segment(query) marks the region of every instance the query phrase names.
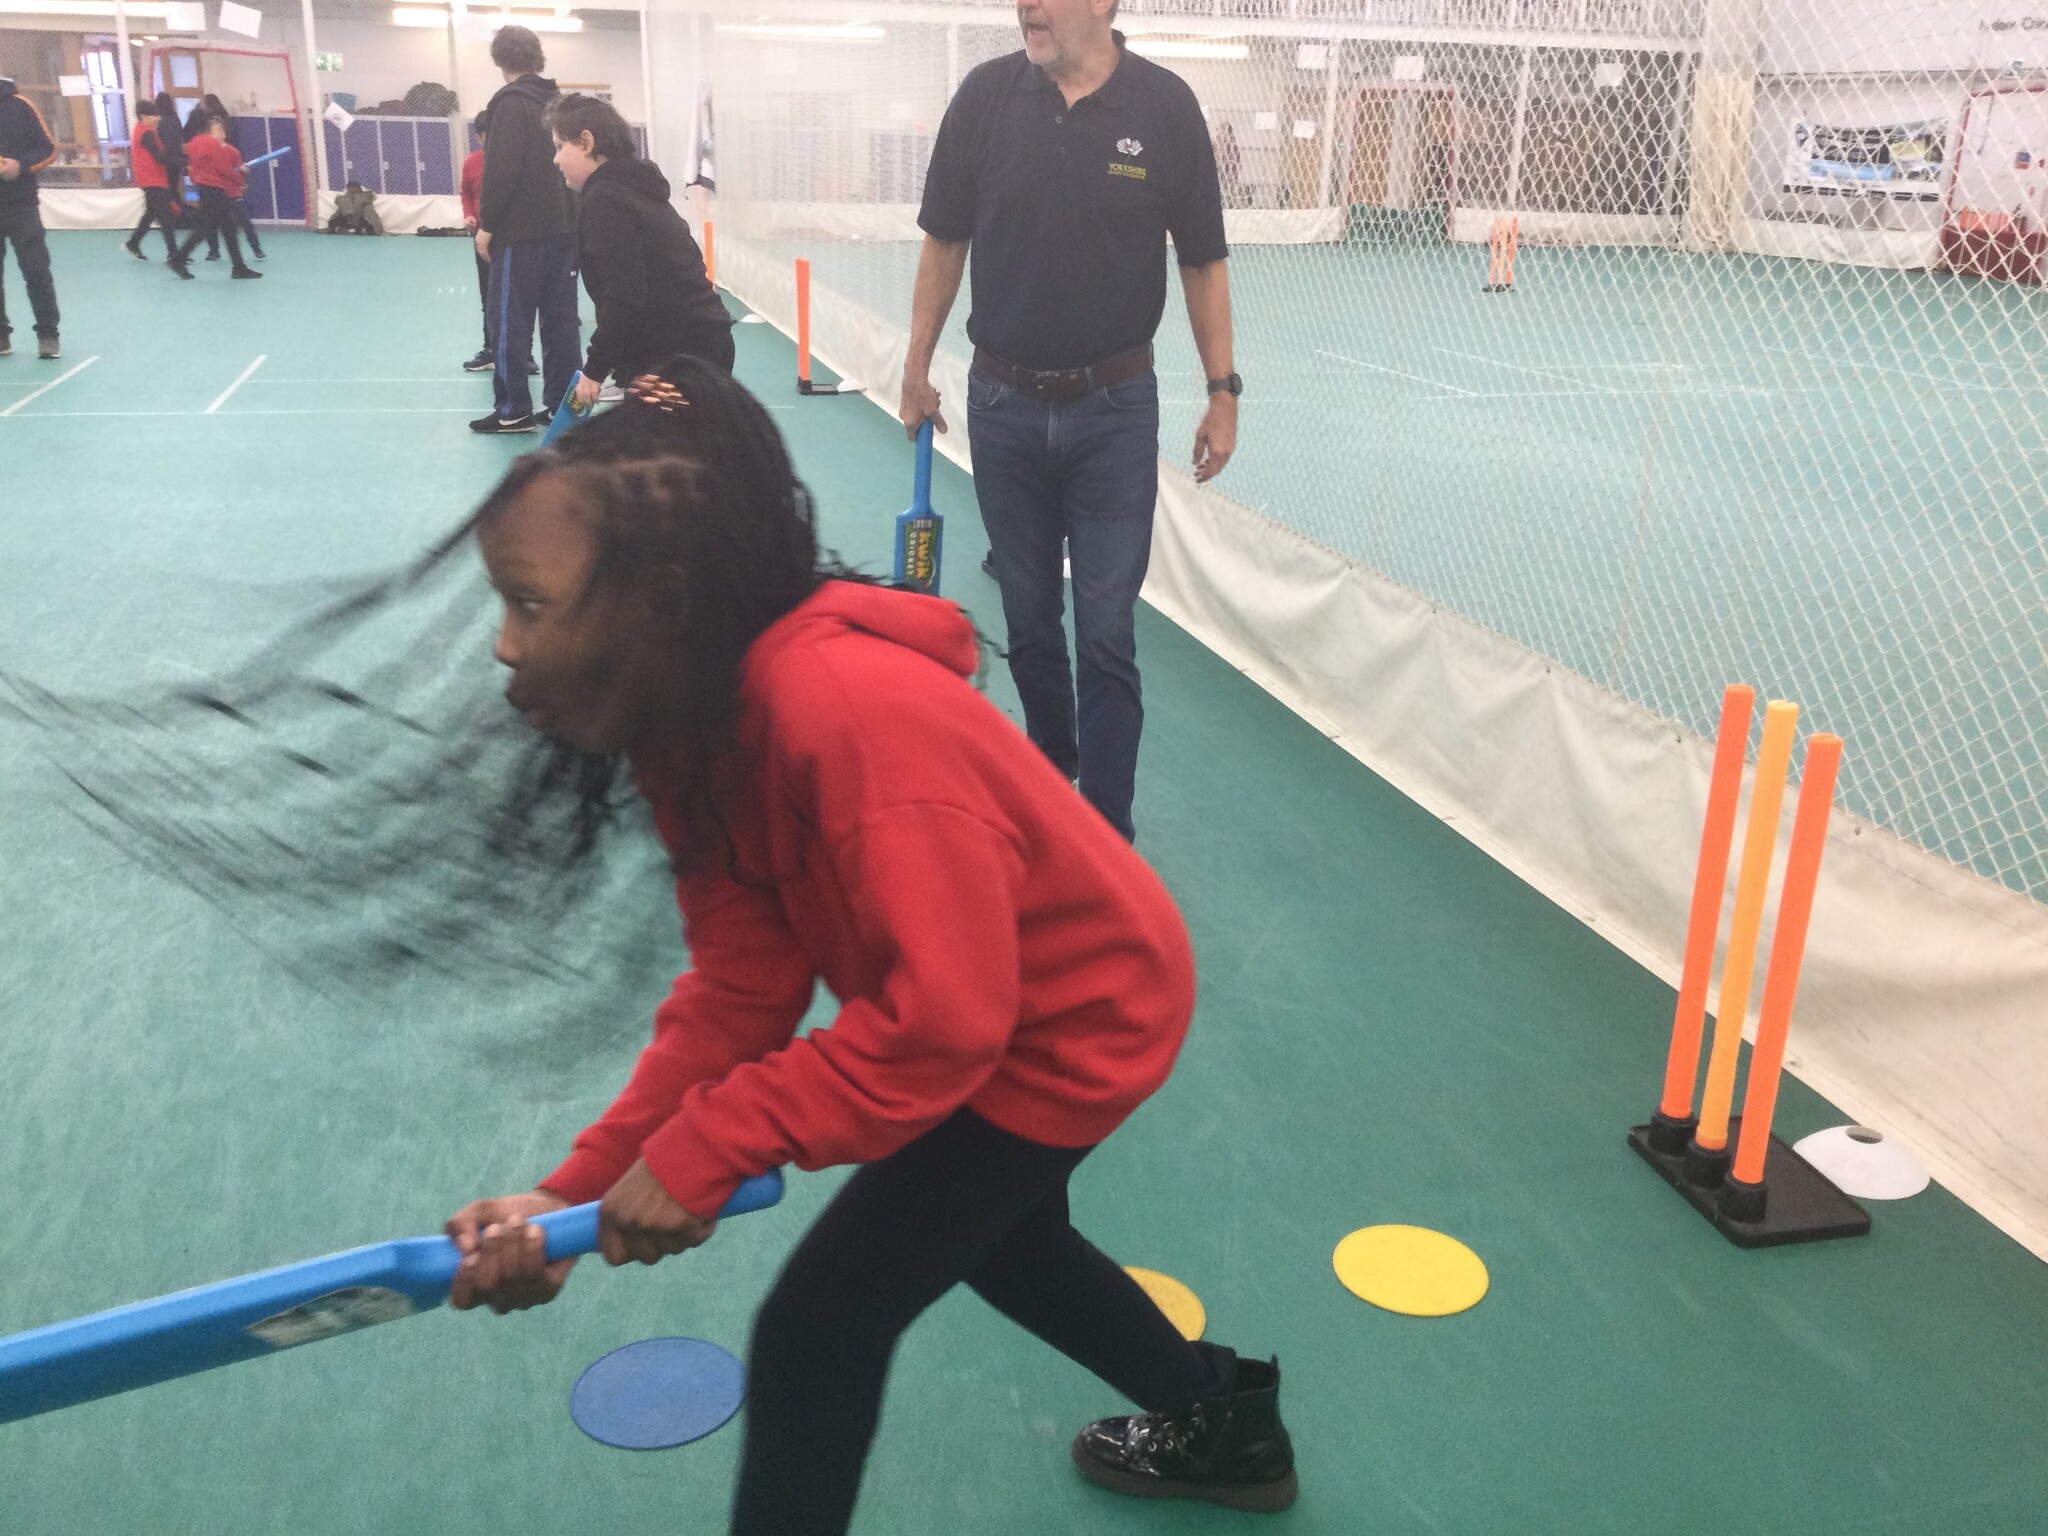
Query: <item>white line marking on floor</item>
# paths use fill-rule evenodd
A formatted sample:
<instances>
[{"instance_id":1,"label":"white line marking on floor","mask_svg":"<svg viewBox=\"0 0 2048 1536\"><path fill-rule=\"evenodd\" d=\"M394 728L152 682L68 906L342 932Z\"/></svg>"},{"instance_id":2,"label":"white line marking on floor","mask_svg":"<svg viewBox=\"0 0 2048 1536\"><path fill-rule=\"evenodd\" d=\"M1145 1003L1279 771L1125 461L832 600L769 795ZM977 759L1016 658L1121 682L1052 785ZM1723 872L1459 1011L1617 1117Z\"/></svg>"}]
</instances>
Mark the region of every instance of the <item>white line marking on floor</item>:
<instances>
[{"instance_id":1,"label":"white line marking on floor","mask_svg":"<svg viewBox=\"0 0 2048 1536\"><path fill-rule=\"evenodd\" d=\"M1476 396L1479 392L1470 390L1443 382L1317 348L1316 355L1328 358L1354 366L1416 382L1464 396Z\"/></svg>"},{"instance_id":2,"label":"white line marking on floor","mask_svg":"<svg viewBox=\"0 0 2048 1536\"><path fill-rule=\"evenodd\" d=\"M99 355L94 355L85 359L63 374L0 411L0 417L10 417L26 405L62 384L99 360Z\"/></svg>"},{"instance_id":3,"label":"white line marking on floor","mask_svg":"<svg viewBox=\"0 0 2048 1536\"><path fill-rule=\"evenodd\" d=\"M1601 392L1612 392L1605 386L1569 375L1542 368L1531 367L1485 356L1439 346L1433 350L1453 356L1462 357L1500 368L1563 381Z\"/></svg>"},{"instance_id":4,"label":"white line marking on floor","mask_svg":"<svg viewBox=\"0 0 2048 1536\"><path fill-rule=\"evenodd\" d=\"M453 377L402 378L340 378L294 379L267 377L250 381L254 386L289 385L417 384L434 384L453 385L470 384L490 377L487 373Z\"/></svg>"},{"instance_id":5,"label":"white line marking on floor","mask_svg":"<svg viewBox=\"0 0 2048 1536\"><path fill-rule=\"evenodd\" d=\"M216 414L237 389L253 375L266 359L264 355L259 355L206 409L205 414Z\"/></svg>"},{"instance_id":6,"label":"white line marking on floor","mask_svg":"<svg viewBox=\"0 0 2048 1536\"><path fill-rule=\"evenodd\" d=\"M1761 349L1800 360L1824 369L1833 361L1850 367L1873 370L1965 392L2018 393L2004 385L1967 382L1959 378L1944 378L1934 375L1888 365L1869 360L1848 358L1824 359L1803 350L1780 347L1759 343Z\"/></svg>"}]
</instances>

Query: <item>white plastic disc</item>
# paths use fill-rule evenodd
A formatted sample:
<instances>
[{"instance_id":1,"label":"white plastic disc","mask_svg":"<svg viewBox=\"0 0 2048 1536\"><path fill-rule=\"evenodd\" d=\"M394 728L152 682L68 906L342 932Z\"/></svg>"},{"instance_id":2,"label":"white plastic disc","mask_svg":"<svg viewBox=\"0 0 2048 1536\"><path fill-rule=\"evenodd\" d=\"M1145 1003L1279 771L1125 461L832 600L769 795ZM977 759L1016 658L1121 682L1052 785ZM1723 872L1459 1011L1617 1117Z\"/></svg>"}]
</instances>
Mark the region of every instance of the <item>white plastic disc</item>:
<instances>
[{"instance_id":1,"label":"white plastic disc","mask_svg":"<svg viewBox=\"0 0 2048 1536\"><path fill-rule=\"evenodd\" d=\"M1930 1175L1914 1154L1902 1143L1874 1129L1860 1126L1838 1126L1809 1135L1796 1143L1794 1150L1851 1198L1880 1200L1903 1199L1920 1193L1930 1183Z\"/></svg>"}]
</instances>

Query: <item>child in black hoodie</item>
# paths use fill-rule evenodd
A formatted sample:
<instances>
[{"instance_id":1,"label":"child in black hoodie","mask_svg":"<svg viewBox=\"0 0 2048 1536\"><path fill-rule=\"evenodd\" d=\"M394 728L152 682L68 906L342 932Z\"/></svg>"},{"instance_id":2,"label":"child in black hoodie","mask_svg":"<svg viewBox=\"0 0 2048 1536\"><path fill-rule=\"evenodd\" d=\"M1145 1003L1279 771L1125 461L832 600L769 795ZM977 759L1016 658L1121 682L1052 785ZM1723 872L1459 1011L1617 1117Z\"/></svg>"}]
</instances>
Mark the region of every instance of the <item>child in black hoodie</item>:
<instances>
[{"instance_id":1,"label":"child in black hoodie","mask_svg":"<svg viewBox=\"0 0 2048 1536\"><path fill-rule=\"evenodd\" d=\"M570 187L581 193L577 229L578 264L597 315L577 395L584 406L596 402L602 382L610 376L623 385L681 352L703 359L729 372L734 362L733 321L708 279L702 254L684 220L670 202L670 185L657 166L639 157L628 126L612 106L588 95L564 94L549 106L547 120L556 147L555 162Z\"/></svg>"}]
</instances>

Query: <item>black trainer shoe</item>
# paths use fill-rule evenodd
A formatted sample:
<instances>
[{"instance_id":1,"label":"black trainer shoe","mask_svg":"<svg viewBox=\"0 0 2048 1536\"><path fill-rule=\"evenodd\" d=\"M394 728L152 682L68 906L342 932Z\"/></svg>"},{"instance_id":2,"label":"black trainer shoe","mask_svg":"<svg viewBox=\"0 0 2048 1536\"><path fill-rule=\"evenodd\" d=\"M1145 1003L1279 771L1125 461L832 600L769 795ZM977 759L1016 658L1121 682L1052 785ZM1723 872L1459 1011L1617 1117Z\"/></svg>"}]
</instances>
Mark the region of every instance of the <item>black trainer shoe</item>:
<instances>
[{"instance_id":1,"label":"black trainer shoe","mask_svg":"<svg viewBox=\"0 0 2048 1536\"><path fill-rule=\"evenodd\" d=\"M462 365L464 371L475 373L495 371L496 366L494 353L487 348L480 350Z\"/></svg>"},{"instance_id":2,"label":"black trainer shoe","mask_svg":"<svg viewBox=\"0 0 2048 1536\"><path fill-rule=\"evenodd\" d=\"M11 337L0 336L0 358L12 355Z\"/></svg>"},{"instance_id":3,"label":"black trainer shoe","mask_svg":"<svg viewBox=\"0 0 2048 1536\"><path fill-rule=\"evenodd\" d=\"M219 251L209 251L204 259L210 262L219 261L221 258Z\"/></svg>"},{"instance_id":4,"label":"black trainer shoe","mask_svg":"<svg viewBox=\"0 0 2048 1536\"><path fill-rule=\"evenodd\" d=\"M150 259L135 242L123 242L123 249L136 260L146 262Z\"/></svg>"},{"instance_id":5,"label":"black trainer shoe","mask_svg":"<svg viewBox=\"0 0 2048 1536\"><path fill-rule=\"evenodd\" d=\"M500 418L495 413L469 422L471 432L486 435L508 435L535 432L537 428L537 419L531 414L515 418Z\"/></svg>"},{"instance_id":6,"label":"black trainer shoe","mask_svg":"<svg viewBox=\"0 0 2048 1536\"><path fill-rule=\"evenodd\" d=\"M196 280L196 276L192 271L188 262L182 261L177 261L169 264L173 272L180 278L184 280Z\"/></svg>"},{"instance_id":7,"label":"black trainer shoe","mask_svg":"<svg viewBox=\"0 0 2048 1536\"><path fill-rule=\"evenodd\" d=\"M62 354L58 338L54 336L38 337L38 357L42 360L58 360Z\"/></svg>"},{"instance_id":8,"label":"black trainer shoe","mask_svg":"<svg viewBox=\"0 0 2048 1536\"><path fill-rule=\"evenodd\" d=\"M265 274L245 265L232 270L231 275L232 279L246 280L261 279Z\"/></svg>"},{"instance_id":9,"label":"black trainer shoe","mask_svg":"<svg viewBox=\"0 0 2048 1536\"><path fill-rule=\"evenodd\" d=\"M1294 1504L1298 1490L1290 1439L1277 1411L1278 1363L1238 1360L1233 1389L1174 1412L1108 1418L1089 1425L1072 1441L1071 1456L1082 1474L1097 1485L1121 1494L1152 1498L1194 1498L1249 1512L1278 1512Z\"/></svg>"},{"instance_id":10,"label":"black trainer shoe","mask_svg":"<svg viewBox=\"0 0 2048 1536\"><path fill-rule=\"evenodd\" d=\"M527 376L539 376L542 371L540 364L530 361L526 368Z\"/></svg>"}]
</instances>

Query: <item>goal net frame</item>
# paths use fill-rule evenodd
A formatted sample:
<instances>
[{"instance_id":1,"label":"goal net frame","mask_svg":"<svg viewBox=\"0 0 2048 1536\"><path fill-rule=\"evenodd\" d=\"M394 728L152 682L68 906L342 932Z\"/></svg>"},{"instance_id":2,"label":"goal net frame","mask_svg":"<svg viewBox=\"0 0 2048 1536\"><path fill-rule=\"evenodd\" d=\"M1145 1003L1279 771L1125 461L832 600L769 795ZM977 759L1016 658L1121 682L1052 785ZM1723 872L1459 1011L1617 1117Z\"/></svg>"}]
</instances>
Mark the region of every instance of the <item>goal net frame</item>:
<instances>
[{"instance_id":1,"label":"goal net frame","mask_svg":"<svg viewBox=\"0 0 2048 1536\"><path fill-rule=\"evenodd\" d=\"M2048 144L2038 137L2030 149L2000 119L2014 114L2013 98L2030 98L2020 110L2032 113L2037 127L2048 123L2048 82L2001 84L1971 92L1961 116L1943 190L1939 251L1941 265L1950 271L2038 286L2048 274Z\"/></svg>"}]
</instances>

